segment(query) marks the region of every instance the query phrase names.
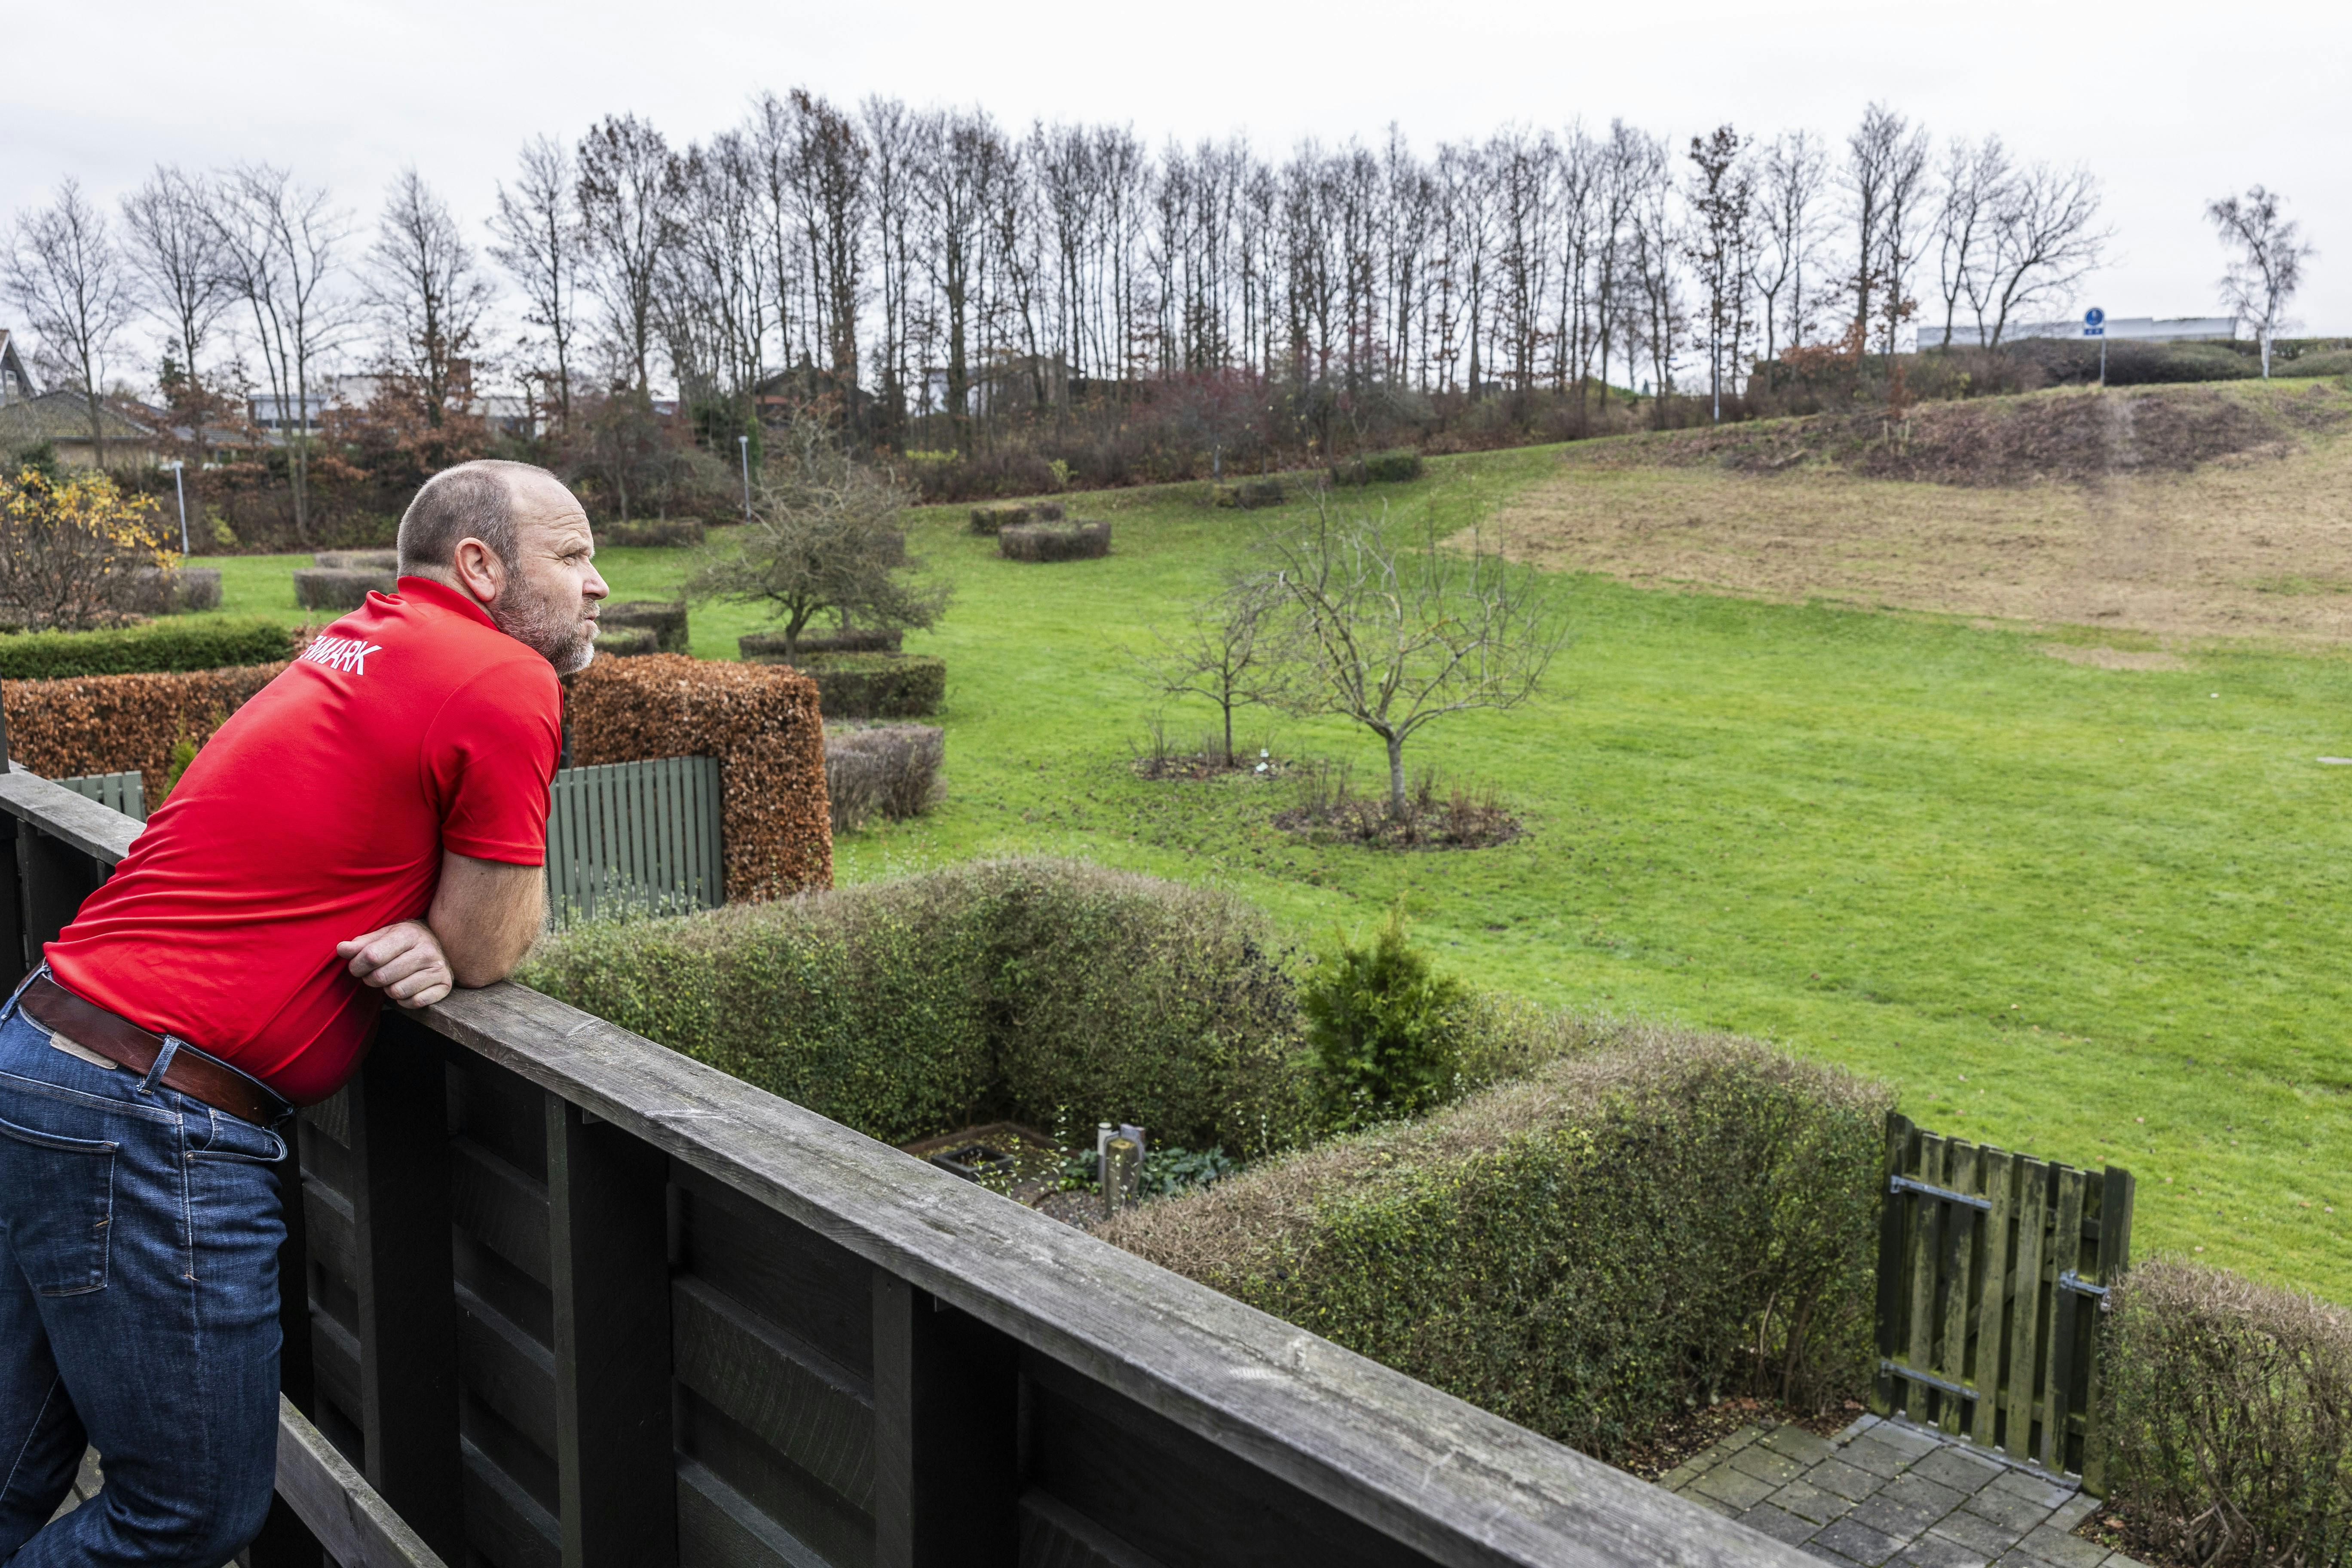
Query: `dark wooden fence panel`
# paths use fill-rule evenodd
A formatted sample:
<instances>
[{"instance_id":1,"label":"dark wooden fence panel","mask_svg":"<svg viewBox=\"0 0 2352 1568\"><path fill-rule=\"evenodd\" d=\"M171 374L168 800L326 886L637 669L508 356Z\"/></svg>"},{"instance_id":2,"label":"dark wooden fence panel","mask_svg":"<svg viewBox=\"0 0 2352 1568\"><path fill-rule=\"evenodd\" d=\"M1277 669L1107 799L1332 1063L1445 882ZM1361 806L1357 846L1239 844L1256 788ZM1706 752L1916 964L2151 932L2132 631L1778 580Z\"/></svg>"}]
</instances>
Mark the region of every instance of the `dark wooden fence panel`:
<instances>
[{"instance_id":1,"label":"dark wooden fence panel","mask_svg":"<svg viewBox=\"0 0 2352 1568\"><path fill-rule=\"evenodd\" d=\"M1881 1360L1871 1404L1881 1415L1899 1412L2055 1473L2078 1474L2094 1495L2105 1495L2105 1444L2096 1426L2096 1335L2106 1290L2127 1263L2134 1179L2119 1167L2088 1172L1927 1132L1889 1113L1879 1276L1878 1329Z\"/></svg>"}]
</instances>

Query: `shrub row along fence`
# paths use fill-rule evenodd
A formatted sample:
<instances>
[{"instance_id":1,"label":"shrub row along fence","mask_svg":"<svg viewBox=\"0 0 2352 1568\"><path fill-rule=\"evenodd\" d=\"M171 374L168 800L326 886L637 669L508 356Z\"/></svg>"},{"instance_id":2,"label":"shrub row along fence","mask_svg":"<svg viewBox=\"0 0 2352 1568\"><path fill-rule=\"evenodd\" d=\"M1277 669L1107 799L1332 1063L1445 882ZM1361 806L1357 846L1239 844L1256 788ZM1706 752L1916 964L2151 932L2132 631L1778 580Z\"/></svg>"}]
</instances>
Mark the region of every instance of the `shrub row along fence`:
<instances>
[{"instance_id":1,"label":"shrub row along fence","mask_svg":"<svg viewBox=\"0 0 2352 1568\"><path fill-rule=\"evenodd\" d=\"M1876 1372L1870 1404L1880 1415L1899 1413L2056 1473L2077 1473L2086 1491L2104 1497L2109 1483L2097 1330L2106 1297L2128 1261L2134 1183L2127 1170L2089 1172L1927 1132L1891 1110L1885 1123L1885 1189L1879 1245Z\"/></svg>"},{"instance_id":2,"label":"shrub row along fence","mask_svg":"<svg viewBox=\"0 0 2352 1568\"><path fill-rule=\"evenodd\" d=\"M1809 1559L1753 1531L595 1017L506 984L413 1015L391 1010L357 1077L331 1100L302 1112L285 1253L279 1500L252 1568L317 1563L322 1541L346 1566L481 1563L502 1568L1013 1568L1285 1564L1801 1568ZM26 960L126 851L137 825L57 785L17 773L0 777L2 951Z\"/></svg>"}]
</instances>

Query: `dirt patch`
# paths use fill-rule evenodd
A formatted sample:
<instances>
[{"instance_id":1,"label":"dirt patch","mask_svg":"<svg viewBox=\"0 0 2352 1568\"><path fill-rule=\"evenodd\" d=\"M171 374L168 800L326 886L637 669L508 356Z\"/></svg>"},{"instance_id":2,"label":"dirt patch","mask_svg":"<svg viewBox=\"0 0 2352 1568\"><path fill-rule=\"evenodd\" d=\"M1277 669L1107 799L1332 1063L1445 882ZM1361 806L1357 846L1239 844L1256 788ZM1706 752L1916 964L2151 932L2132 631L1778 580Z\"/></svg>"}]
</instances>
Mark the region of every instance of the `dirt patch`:
<instances>
[{"instance_id":1,"label":"dirt patch","mask_svg":"<svg viewBox=\"0 0 2352 1568\"><path fill-rule=\"evenodd\" d=\"M1703 467L1761 476L1820 470L1968 488L2011 487L2045 482L2094 483L2133 473L2186 473L2210 463L2255 464L2277 461L2301 449L2305 437L2352 427L2352 398L2336 384L2313 383L2296 388L2197 386L2100 392L2075 389L2028 395L1919 405L1899 418L1879 412L1822 415L1642 437L1575 449L1568 461L1598 468Z\"/></svg>"},{"instance_id":2,"label":"dirt patch","mask_svg":"<svg viewBox=\"0 0 2352 1568\"><path fill-rule=\"evenodd\" d=\"M2130 650L2102 647L2087 647L2059 643L2042 645L2040 650L2048 655L2075 664L2113 670L2176 670L2189 668L2188 661L2178 656L2159 651Z\"/></svg>"},{"instance_id":3,"label":"dirt patch","mask_svg":"<svg viewBox=\"0 0 2352 1568\"><path fill-rule=\"evenodd\" d=\"M2240 463L2206 462L2187 473L2122 468L2090 484L2045 480L2011 486L1955 485L1876 478L1816 466L1761 473L1717 463L1656 465L1572 455L1560 474L1527 490L1495 521L1506 551L1559 570L1596 572L1643 585L1696 587L1795 602L1822 599L2021 622L2126 628L2164 637L2251 637L2337 644L2352 637L2352 433L2297 435L2284 455Z\"/></svg>"}]
</instances>

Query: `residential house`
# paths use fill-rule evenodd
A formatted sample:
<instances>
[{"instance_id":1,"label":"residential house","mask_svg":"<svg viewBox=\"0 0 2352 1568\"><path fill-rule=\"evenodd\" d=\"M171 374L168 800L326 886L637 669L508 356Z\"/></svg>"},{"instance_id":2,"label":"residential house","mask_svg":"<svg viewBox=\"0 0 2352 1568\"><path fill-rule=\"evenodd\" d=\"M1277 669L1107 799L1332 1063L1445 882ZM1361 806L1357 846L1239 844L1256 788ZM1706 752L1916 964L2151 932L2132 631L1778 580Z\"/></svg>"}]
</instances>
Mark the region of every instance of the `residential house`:
<instances>
[{"instance_id":1,"label":"residential house","mask_svg":"<svg viewBox=\"0 0 2352 1568\"><path fill-rule=\"evenodd\" d=\"M47 443L54 450L61 468L90 468L98 465L90 416L90 399L82 393L62 389L0 403L0 453L13 457ZM98 406L108 468L148 465L159 461L159 433L101 401Z\"/></svg>"},{"instance_id":2,"label":"residential house","mask_svg":"<svg viewBox=\"0 0 2352 1568\"><path fill-rule=\"evenodd\" d=\"M0 406L37 395L37 388L26 369L18 351L14 334L7 328L0 327Z\"/></svg>"}]
</instances>

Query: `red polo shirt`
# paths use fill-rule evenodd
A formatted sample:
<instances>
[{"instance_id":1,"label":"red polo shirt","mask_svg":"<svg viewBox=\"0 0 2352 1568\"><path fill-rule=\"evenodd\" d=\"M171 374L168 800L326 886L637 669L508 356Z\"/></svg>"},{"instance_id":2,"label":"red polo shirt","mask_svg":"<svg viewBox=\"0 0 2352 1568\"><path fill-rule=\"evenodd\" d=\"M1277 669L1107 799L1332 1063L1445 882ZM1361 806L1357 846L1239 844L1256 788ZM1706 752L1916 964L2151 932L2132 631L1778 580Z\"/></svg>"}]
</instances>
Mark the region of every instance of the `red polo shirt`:
<instances>
[{"instance_id":1,"label":"red polo shirt","mask_svg":"<svg viewBox=\"0 0 2352 1568\"><path fill-rule=\"evenodd\" d=\"M296 1104L323 1100L352 1073L371 1038L383 994L351 977L335 944L427 911L444 851L519 865L541 865L561 719L561 687L546 658L503 633L469 597L427 578L402 577L395 595L372 594L215 732L116 871L44 952L61 984L156 1033L170 1032L263 1080Z\"/></svg>"}]
</instances>

